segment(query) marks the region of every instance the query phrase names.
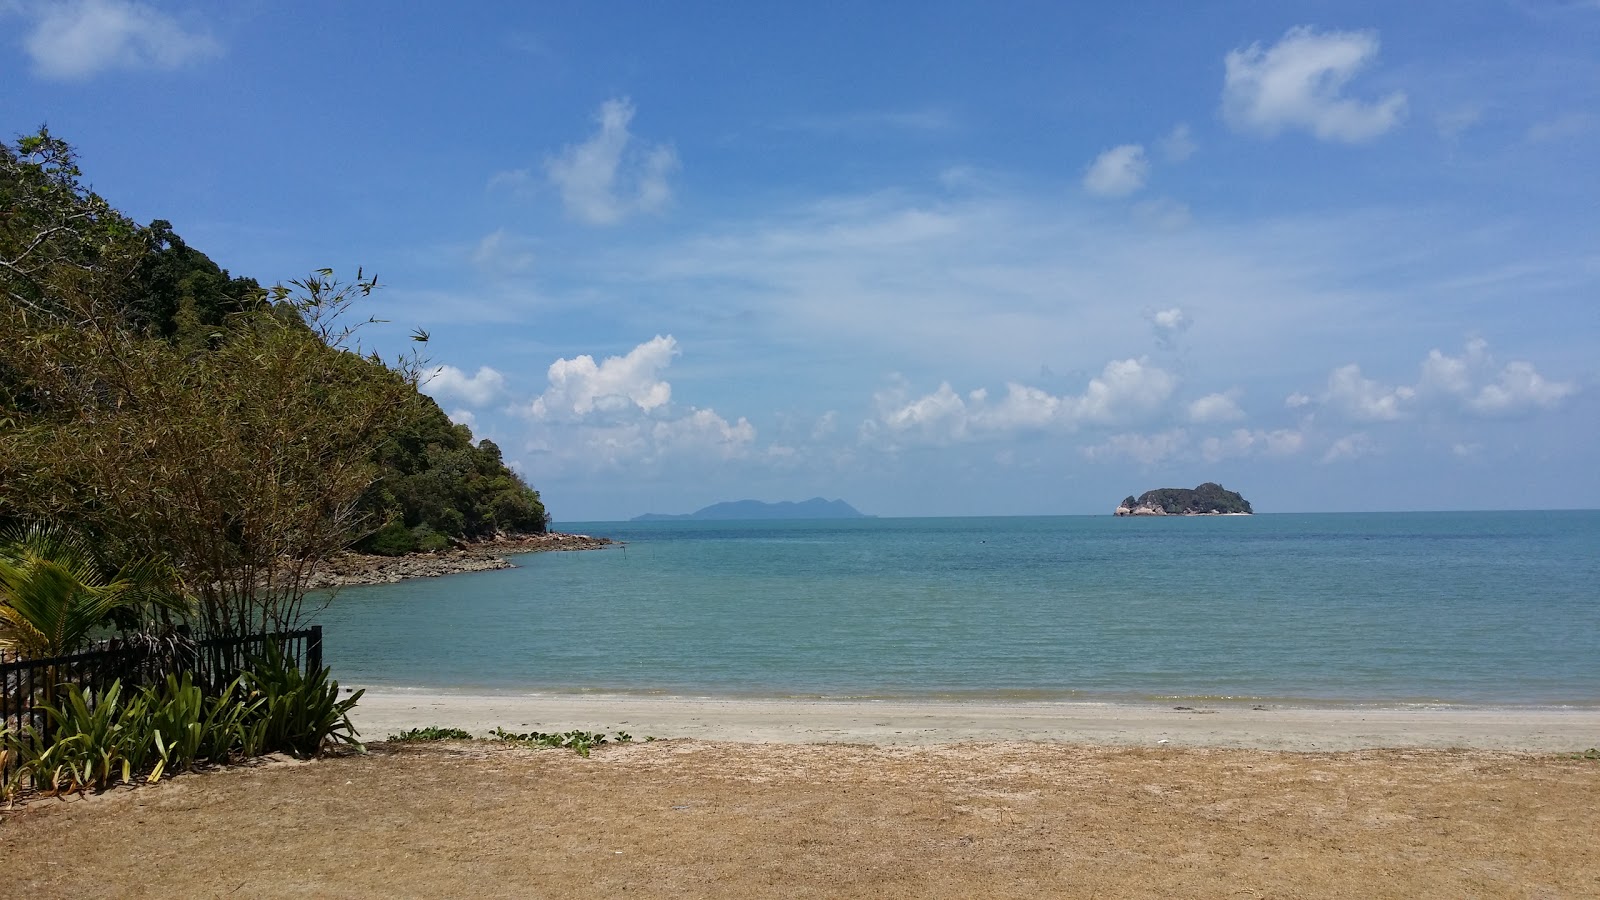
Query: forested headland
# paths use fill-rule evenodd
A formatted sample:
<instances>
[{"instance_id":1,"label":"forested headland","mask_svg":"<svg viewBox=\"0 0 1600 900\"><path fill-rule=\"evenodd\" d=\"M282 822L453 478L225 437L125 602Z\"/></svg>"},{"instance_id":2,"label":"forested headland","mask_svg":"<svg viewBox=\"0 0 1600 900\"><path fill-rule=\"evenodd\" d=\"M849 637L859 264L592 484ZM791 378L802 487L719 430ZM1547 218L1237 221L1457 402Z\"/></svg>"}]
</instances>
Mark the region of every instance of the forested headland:
<instances>
[{"instance_id":1,"label":"forested headland","mask_svg":"<svg viewBox=\"0 0 1600 900\"><path fill-rule=\"evenodd\" d=\"M166 220L139 225L89 188L68 143L43 130L0 148L0 528L46 523L93 544L109 571L128 560L163 559L198 603L208 631L277 625L297 612L308 577L324 559L347 548L394 555L508 534L543 533L549 520L538 493L505 465L498 447L454 423L417 386L427 369L421 331L411 354L383 360L360 342L377 279L361 270L343 279L330 268L264 287L253 278L236 276L184 241Z\"/></svg>"}]
</instances>

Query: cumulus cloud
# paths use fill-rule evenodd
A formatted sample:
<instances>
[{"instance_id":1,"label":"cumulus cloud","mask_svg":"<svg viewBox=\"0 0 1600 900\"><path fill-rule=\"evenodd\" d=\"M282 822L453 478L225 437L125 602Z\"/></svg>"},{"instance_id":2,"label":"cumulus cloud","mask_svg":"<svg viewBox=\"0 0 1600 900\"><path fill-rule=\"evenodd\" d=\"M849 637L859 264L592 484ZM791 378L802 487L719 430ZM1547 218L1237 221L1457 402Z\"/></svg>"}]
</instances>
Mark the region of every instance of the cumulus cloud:
<instances>
[{"instance_id":1,"label":"cumulus cloud","mask_svg":"<svg viewBox=\"0 0 1600 900\"><path fill-rule=\"evenodd\" d=\"M618 411L636 409L649 412L667 404L671 398L671 385L659 377L679 352L674 337L658 335L624 355L609 357L598 363L587 353L570 359L557 359L548 369L548 388L528 406L527 412L536 418L581 418L595 411Z\"/></svg>"},{"instance_id":2,"label":"cumulus cloud","mask_svg":"<svg viewBox=\"0 0 1600 900\"><path fill-rule=\"evenodd\" d=\"M1306 435L1301 431L1292 429L1254 430L1240 428L1225 436L1208 437L1202 441L1199 448L1202 457L1208 462L1216 462L1224 459L1255 456L1283 457L1298 454L1306 445Z\"/></svg>"},{"instance_id":3,"label":"cumulus cloud","mask_svg":"<svg viewBox=\"0 0 1600 900\"><path fill-rule=\"evenodd\" d=\"M598 129L588 141L564 148L561 153L546 160L545 168L548 179L558 189L568 214L583 222L595 225L613 225L638 212L659 212L673 198L669 177L680 168L676 151L668 144L647 145L636 141L629 128L636 111L631 102L624 98L605 101L595 116Z\"/></svg>"},{"instance_id":4,"label":"cumulus cloud","mask_svg":"<svg viewBox=\"0 0 1600 900\"><path fill-rule=\"evenodd\" d=\"M1172 307L1156 311L1150 315L1151 324L1158 332L1170 335L1180 333L1188 329L1193 322L1180 307Z\"/></svg>"},{"instance_id":5,"label":"cumulus cloud","mask_svg":"<svg viewBox=\"0 0 1600 900\"><path fill-rule=\"evenodd\" d=\"M1339 438L1325 452L1321 461L1325 463L1353 460L1379 452L1377 444L1365 432L1358 432Z\"/></svg>"},{"instance_id":6,"label":"cumulus cloud","mask_svg":"<svg viewBox=\"0 0 1600 900\"><path fill-rule=\"evenodd\" d=\"M1126 144L1104 151L1090 164L1083 178L1083 188L1094 195L1108 197L1120 197L1136 192L1144 187L1149 173L1149 165L1143 146L1136 144Z\"/></svg>"},{"instance_id":7,"label":"cumulus cloud","mask_svg":"<svg viewBox=\"0 0 1600 900\"><path fill-rule=\"evenodd\" d=\"M652 429L655 446L662 450L676 452L710 452L723 459L742 455L755 440L757 431L743 416L731 423L711 409L693 409L680 418L654 422Z\"/></svg>"},{"instance_id":8,"label":"cumulus cloud","mask_svg":"<svg viewBox=\"0 0 1600 900\"><path fill-rule=\"evenodd\" d=\"M1394 127L1405 115L1407 100L1403 92L1394 92L1370 102L1343 95L1353 77L1377 58L1379 41L1374 32L1318 32L1307 26L1291 28L1278 43L1264 49L1259 43L1226 54L1223 105L1224 118L1236 129L1271 137L1291 128L1305 129L1321 139L1355 143L1373 139Z\"/></svg>"},{"instance_id":9,"label":"cumulus cloud","mask_svg":"<svg viewBox=\"0 0 1600 900\"><path fill-rule=\"evenodd\" d=\"M1387 386L1364 376L1359 366L1353 363L1336 369L1329 377L1324 402L1355 421L1377 422L1398 420L1408 414L1411 403L1416 395L1415 389L1407 386Z\"/></svg>"},{"instance_id":10,"label":"cumulus cloud","mask_svg":"<svg viewBox=\"0 0 1600 900\"><path fill-rule=\"evenodd\" d=\"M1470 340L1459 355L1452 356L1434 348L1422 361L1415 385L1387 385L1364 376L1359 366L1353 363L1333 370L1320 402L1351 420L1359 422L1390 422L1407 418L1424 409L1450 410L1481 417L1511 417L1556 409L1579 389L1575 383L1548 380L1528 361L1513 361L1499 367L1482 339ZM1296 393L1289 398L1290 407L1312 403L1308 396Z\"/></svg>"},{"instance_id":11,"label":"cumulus cloud","mask_svg":"<svg viewBox=\"0 0 1600 900\"><path fill-rule=\"evenodd\" d=\"M187 28L172 16L134 0L70 0L66 2L19 5L22 12L34 20L22 43L38 76L58 80L83 80L112 69L176 69L190 63L217 56L223 51L220 42L203 30Z\"/></svg>"},{"instance_id":12,"label":"cumulus cloud","mask_svg":"<svg viewBox=\"0 0 1600 900\"><path fill-rule=\"evenodd\" d=\"M1187 410L1189 421L1198 424L1205 424L1237 421L1244 418L1245 414L1237 402L1237 390L1223 393L1214 393L1206 395L1190 403Z\"/></svg>"},{"instance_id":13,"label":"cumulus cloud","mask_svg":"<svg viewBox=\"0 0 1600 900\"><path fill-rule=\"evenodd\" d=\"M711 409L691 408L676 417L652 418L639 413L630 421L591 421L556 424L528 444L527 450L538 453L546 462L546 468L566 468L584 470L635 469L639 467L660 467L669 463L724 461L748 457L756 440L756 428L742 416L732 423Z\"/></svg>"},{"instance_id":14,"label":"cumulus cloud","mask_svg":"<svg viewBox=\"0 0 1600 900\"><path fill-rule=\"evenodd\" d=\"M437 400L458 402L468 406L481 407L490 404L502 395L505 389L505 379L502 373L487 366L480 367L476 374L470 376L460 369L443 364L424 373L418 389Z\"/></svg>"},{"instance_id":15,"label":"cumulus cloud","mask_svg":"<svg viewBox=\"0 0 1600 900\"><path fill-rule=\"evenodd\" d=\"M755 427L743 416L730 421L711 408L679 407L672 403L672 386L661 377L679 351L673 336L656 336L620 356L610 356L599 362L589 355L558 359L548 367L548 389L519 410L531 420L534 437L524 446L526 451L539 454L547 465L557 468L601 470L749 457L757 436Z\"/></svg>"},{"instance_id":16,"label":"cumulus cloud","mask_svg":"<svg viewBox=\"0 0 1600 900\"><path fill-rule=\"evenodd\" d=\"M1516 415L1537 410L1549 410L1557 408L1565 398L1576 392L1576 386L1570 383L1552 382L1540 375L1531 363L1518 361L1506 364L1496 382L1484 385L1466 401L1468 408L1483 415L1496 416Z\"/></svg>"},{"instance_id":17,"label":"cumulus cloud","mask_svg":"<svg viewBox=\"0 0 1600 900\"><path fill-rule=\"evenodd\" d=\"M1012 382L1000 398L991 398L986 388L959 394L946 382L933 392L913 399L902 383L877 395L879 416L865 425L862 436L868 440L885 435L893 442L912 438L924 443L943 444L1033 431L1070 430L1088 426L1121 424L1146 417L1166 404L1177 384L1176 377L1141 358L1109 362L1098 376L1092 377L1081 394L1057 396L1039 388Z\"/></svg>"},{"instance_id":18,"label":"cumulus cloud","mask_svg":"<svg viewBox=\"0 0 1600 900\"><path fill-rule=\"evenodd\" d=\"M1125 433L1113 435L1101 442L1082 449L1083 457L1094 462L1113 462L1125 460L1132 460L1146 466L1152 466L1180 455L1185 449L1188 442L1188 432L1180 428L1153 434Z\"/></svg>"}]
</instances>

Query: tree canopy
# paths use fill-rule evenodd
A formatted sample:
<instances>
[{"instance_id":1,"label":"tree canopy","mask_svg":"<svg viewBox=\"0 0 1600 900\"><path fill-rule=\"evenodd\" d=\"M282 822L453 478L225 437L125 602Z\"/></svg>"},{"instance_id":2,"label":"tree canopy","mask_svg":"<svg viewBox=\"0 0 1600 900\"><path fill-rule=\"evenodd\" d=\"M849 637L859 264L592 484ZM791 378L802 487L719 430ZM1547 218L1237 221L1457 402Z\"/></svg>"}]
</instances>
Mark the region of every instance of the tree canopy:
<instances>
[{"instance_id":1,"label":"tree canopy","mask_svg":"<svg viewBox=\"0 0 1600 900\"><path fill-rule=\"evenodd\" d=\"M159 220L141 227L84 186L71 147L44 130L0 149L0 522L50 522L71 528L108 548L108 559L168 558L197 604L207 631L228 633L287 625L298 618L306 580L322 560L339 550L388 534L391 553L510 531L544 531L547 519L538 495L504 465L497 447L452 424L416 387L422 361L416 354L387 362L362 351L350 311L378 286L363 272L346 282L327 269L264 290L253 279L233 277Z\"/></svg>"}]
</instances>

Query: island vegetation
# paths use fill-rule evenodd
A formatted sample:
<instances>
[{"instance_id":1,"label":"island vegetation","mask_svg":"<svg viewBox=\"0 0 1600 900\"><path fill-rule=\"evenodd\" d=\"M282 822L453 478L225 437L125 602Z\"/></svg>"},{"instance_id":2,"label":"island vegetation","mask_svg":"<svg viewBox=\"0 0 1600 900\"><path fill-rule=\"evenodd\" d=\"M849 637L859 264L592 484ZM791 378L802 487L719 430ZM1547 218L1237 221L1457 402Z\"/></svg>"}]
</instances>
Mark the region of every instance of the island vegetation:
<instances>
[{"instance_id":1,"label":"island vegetation","mask_svg":"<svg viewBox=\"0 0 1600 900\"><path fill-rule=\"evenodd\" d=\"M771 503L754 500L727 501L714 504L689 514L669 514L649 513L635 517L632 521L727 520L766 520L837 519L862 518L867 517L843 500L830 501L820 497L800 502L786 501Z\"/></svg>"},{"instance_id":2,"label":"island vegetation","mask_svg":"<svg viewBox=\"0 0 1600 900\"><path fill-rule=\"evenodd\" d=\"M1193 489L1165 488L1148 491L1136 497L1130 495L1122 501L1114 513L1118 516L1212 515L1245 515L1254 513L1251 506L1239 493L1227 490L1221 484L1206 482Z\"/></svg>"},{"instance_id":3,"label":"island vegetation","mask_svg":"<svg viewBox=\"0 0 1600 900\"><path fill-rule=\"evenodd\" d=\"M538 494L505 465L497 446L449 420L418 388L428 369L420 331L412 352L385 360L362 345L362 328L378 320L357 311L380 284L360 268L348 279L327 268L270 286L229 273L159 220L141 226L86 186L72 147L43 129L0 147L0 662L16 665L70 654L107 635L121 648L142 647L177 680L76 684L53 668L36 676L43 688L19 699L30 712L0 723L0 789L15 790L22 774L46 789L82 789L277 749L314 753L327 741L354 740L346 713L353 704L310 658L288 659L261 635L288 633L303 624L318 571L348 549L396 555L509 535L543 534L550 520ZM201 684L182 680L205 641L253 647L242 664Z\"/></svg>"}]
</instances>

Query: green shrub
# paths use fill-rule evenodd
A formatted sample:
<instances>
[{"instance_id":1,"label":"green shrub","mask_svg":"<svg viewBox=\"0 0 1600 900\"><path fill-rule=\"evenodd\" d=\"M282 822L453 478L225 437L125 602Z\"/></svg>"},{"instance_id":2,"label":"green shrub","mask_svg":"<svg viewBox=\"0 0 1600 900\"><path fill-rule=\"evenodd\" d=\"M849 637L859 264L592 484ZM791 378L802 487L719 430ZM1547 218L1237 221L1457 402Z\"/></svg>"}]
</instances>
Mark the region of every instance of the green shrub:
<instances>
[{"instance_id":1,"label":"green shrub","mask_svg":"<svg viewBox=\"0 0 1600 900\"><path fill-rule=\"evenodd\" d=\"M151 782L202 764L220 764L282 750L302 758L315 755L332 742L360 746L348 714L363 694L359 691L343 699L325 667L307 676L271 642L266 653L251 661L249 670L214 696L207 696L188 673L170 676L163 682L126 694L120 681L99 692L66 684L57 704L38 707L51 723L47 730L29 726L18 732L0 730L0 798L14 799L25 779L43 793L97 791L142 779Z\"/></svg>"},{"instance_id":2,"label":"green shrub","mask_svg":"<svg viewBox=\"0 0 1600 900\"><path fill-rule=\"evenodd\" d=\"M414 551L417 546L417 541L411 530L404 525L403 521L393 520L381 528L366 541L363 548L368 553L385 556L400 556Z\"/></svg>"},{"instance_id":3,"label":"green shrub","mask_svg":"<svg viewBox=\"0 0 1600 900\"><path fill-rule=\"evenodd\" d=\"M448 537L435 531L427 525L422 525L412 530L416 550L420 552L439 552L447 549L451 546Z\"/></svg>"},{"instance_id":4,"label":"green shrub","mask_svg":"<svg viewBox=\"0 0 1600 900\"><path fill-rule=\"evenodd\" d=\"M247 734L245 745L260 752L284 751L301 759L317 755L328 743L341 743L362 748L348 714L364 693L362 689L341 700L338 683L329 679L330 671L326 666L308 676L273 643L267 643L267 653L254 659L242 677L247 701L255 703L242 724Z\"/></svg>"}]
</instances>

